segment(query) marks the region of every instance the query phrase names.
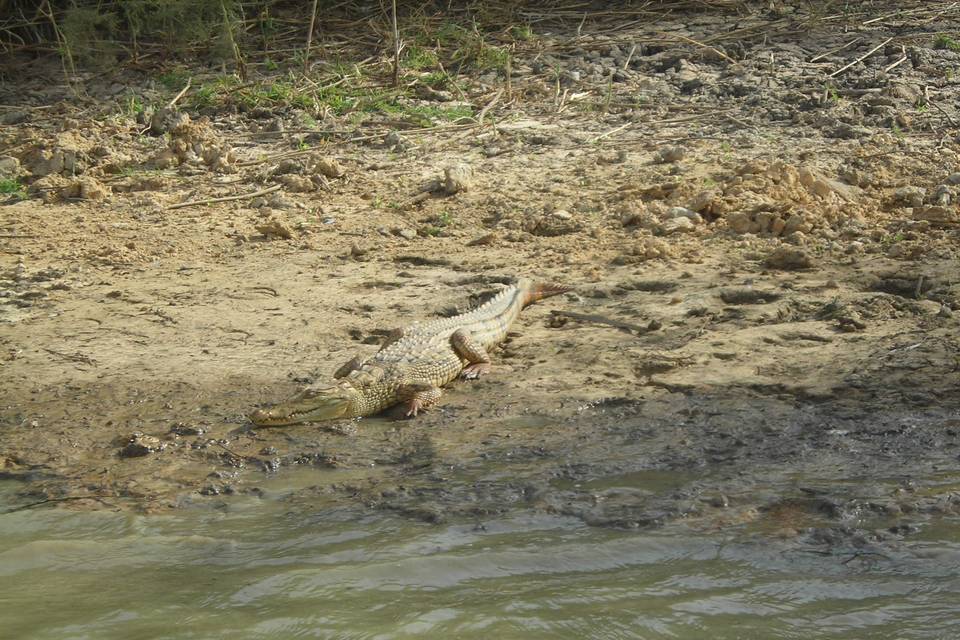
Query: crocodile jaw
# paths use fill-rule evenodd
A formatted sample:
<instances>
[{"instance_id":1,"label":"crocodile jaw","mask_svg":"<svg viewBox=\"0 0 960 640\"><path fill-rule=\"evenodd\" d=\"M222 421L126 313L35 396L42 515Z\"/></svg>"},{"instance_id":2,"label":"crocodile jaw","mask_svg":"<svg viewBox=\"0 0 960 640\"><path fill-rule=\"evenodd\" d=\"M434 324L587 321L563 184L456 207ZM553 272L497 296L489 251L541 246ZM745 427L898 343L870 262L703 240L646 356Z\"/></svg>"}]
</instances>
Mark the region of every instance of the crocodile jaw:
<instances>
[{"instance_id":1,"label":"crocodile jaw","mask_svg":"<svg viewBox=\"0 0 960 640\"><path fill-rule=\"evenodd\" d=\"M329 387L308 387L291 399L268 408L255 410L248 418L257 426L278 426L321 421L354 416L352 411L358 392L350 387L342 384Z\"/></svg>"}]
</instances>

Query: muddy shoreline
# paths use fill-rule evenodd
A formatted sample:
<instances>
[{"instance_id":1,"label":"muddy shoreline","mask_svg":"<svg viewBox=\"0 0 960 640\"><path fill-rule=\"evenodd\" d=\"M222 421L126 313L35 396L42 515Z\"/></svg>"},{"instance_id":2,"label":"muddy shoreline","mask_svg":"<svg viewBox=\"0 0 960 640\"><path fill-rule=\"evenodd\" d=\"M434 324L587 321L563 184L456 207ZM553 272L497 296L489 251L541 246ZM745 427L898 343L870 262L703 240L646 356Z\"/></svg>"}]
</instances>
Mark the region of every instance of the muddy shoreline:
<instances>
[{"instance_id":1,"label":"muddy shoreline","mask_svg":"<svg viewBox=\"0 0 960 640\"><path fill-rule=\"evenodd\" d=\"M2 205L0 476L23 480L21 506L156 511L222 504L298 467L337 471L294 493L324 506L387 510L425 521L477 521L517 509L572 515L592 525L635 528L682 520L705 531L728 528L840 549L892 544L935 518L960 516L960 301L957 130L951 119L959 89L944 69L960 62L960 53L935 46L931 28L890 19L863 30L863 45L810 61L850 35L832 22L803 35L791 29L728 46L723 57L684 42L642 44L665 30L699 41L730 19L709 14L682 16L676 24L588 36L560 30L544 36L539 51L518 51L510 87L517 99L493 99L502 77L469 78L474 122L398 128L395 116L371 117L361 141L347 119L331 116L322 128L345 131L337 140L296 133L296 111L188 113L158 136L140 135L142 125L108 111L93 115L41 78L1 90L0 156L12 158L30 197ZM440 407L413 421L378 419L255 430L244 417L256 406L283 398L303 383L326 377L354 354L374 352L386 329L464 308L517 274L570 284L576 291L526 309L484 380L451 386ZM890 34L896 42L823 86L830 74ZM266 195L194 206L183 203L271 189ZM131 74L122 81L160 100ZM799 12L777 19L805 25ZM88 96L104 89L91 79Z\"/></svg>"}]
</instances>

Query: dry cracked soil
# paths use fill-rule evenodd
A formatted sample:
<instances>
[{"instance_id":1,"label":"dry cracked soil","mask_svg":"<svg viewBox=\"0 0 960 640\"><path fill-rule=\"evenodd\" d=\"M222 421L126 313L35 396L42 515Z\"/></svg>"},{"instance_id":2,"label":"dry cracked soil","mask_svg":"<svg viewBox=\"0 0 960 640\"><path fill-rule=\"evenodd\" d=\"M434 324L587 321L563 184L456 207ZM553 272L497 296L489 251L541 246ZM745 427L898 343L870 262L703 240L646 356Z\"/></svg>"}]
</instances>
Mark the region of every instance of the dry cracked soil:
<instances>
[{"instance_id":1,"label":"dry cracked soil","mask_svg":"<svg viewBox=\"0 0 960 640\"><path fill-rule=\"evenodd\" d=\"M936 40L936 34L960 29L960 14L943 3L922 3L913 14L892 3L865 16L810 16L791 6L740 13L690 12L641 23L555 22L516 52L509 79L499 71L465 75L463 97L473 117L427 125L389 113L357 121L329 113L307 128L293 108L158 110L140 119L115 107L128 90L161 107L169 97L135 69L85 76L78 93L47 60L19 61L28 71L0 88L0 168L26 187L0 207L0 476L23 480L23 504L161 511L222 502L298 465L333 470L295 490L330 508L386 509L424 520L477 519L519 508L572 514L598 526L645 527L683 518L695 527L739 529L815 545L891 545L935 517L960 514L960 267L960 109L960 54ZM282 399L306 383L327 378L346 359L374 352L387 329L463 309L517 275L569 284L574 291L527 308L494 358L494 371L479 381L452 384L438 407L409 422L382 418L256 429L244 417L256 406ZM435 95L409 101L429 106Z\"/></svg>"}]
</instances>

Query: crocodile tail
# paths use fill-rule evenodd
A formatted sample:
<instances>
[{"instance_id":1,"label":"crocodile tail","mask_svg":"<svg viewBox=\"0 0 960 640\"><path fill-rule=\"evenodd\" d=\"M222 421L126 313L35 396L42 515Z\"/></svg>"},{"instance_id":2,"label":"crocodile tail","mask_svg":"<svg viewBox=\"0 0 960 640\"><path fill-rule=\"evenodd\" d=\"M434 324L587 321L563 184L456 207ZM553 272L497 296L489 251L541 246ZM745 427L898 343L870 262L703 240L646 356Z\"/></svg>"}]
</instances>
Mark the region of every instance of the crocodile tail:
<instances>
[{"instance_id":1,"label":"crocodile tail","mask_svg":"<svg viewBox=\"0 0 960 640\"><path fill-rule=\"evenodd\" d=\"M573 288L555 283L543 282L533 282L527 287L524 302L524 306L530 305L542 299L568 292Z\"/></svg>"}]
</instances>

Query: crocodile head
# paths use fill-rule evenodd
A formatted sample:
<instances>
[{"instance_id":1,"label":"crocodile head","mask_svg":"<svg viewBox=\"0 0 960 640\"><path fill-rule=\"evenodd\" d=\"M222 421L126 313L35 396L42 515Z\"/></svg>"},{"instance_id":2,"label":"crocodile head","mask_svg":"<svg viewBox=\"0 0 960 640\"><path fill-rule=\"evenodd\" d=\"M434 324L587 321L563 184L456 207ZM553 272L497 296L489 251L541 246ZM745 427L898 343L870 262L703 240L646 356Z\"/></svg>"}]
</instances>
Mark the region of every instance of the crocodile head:
<instances>
[{"instance_id":1,"label":"crocodile head","mask_svg":"<svg viewBox=\"0 0 960 640\"><path fill-rule=\"evenodd\" d=\"M268 408L255 410L249 417L256 426L277 426L337 419L355 415L352 411L359 393L352 386L342 383L334 386L311 386L306 388L291 399Z\"/></svg>"}]
</instances>

